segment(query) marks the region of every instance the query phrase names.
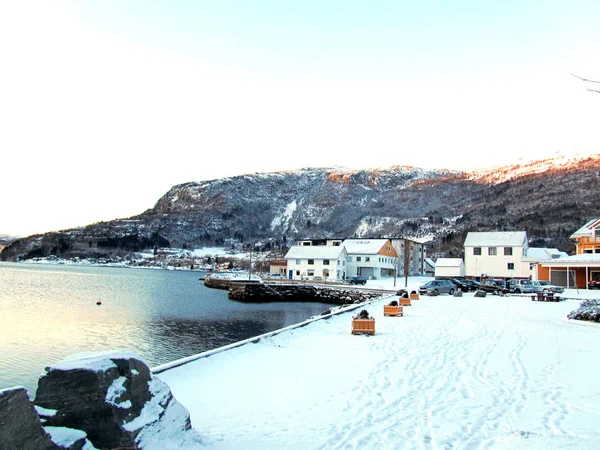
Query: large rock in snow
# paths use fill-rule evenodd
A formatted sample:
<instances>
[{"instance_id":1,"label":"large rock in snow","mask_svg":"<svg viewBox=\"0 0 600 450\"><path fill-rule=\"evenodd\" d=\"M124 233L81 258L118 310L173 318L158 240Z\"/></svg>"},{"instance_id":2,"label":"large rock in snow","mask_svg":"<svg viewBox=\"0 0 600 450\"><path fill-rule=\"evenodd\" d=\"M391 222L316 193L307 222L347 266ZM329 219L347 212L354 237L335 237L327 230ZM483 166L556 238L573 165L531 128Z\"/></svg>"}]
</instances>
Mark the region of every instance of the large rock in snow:
<instances>
[{"instance_id":1,"label":"large rock in snow","mask_svg":"<svg viewBox=\"0 0 600 450\"><path fill-rule=\"evenodd\" d=\"M41 413L48 427L66 427L85 431L92 444L99 449L110 449L120 447L141 447L140 440L149 433L160 432L163 428L167 431L183 432L191 428L190 416L186 409L174 399L168 386L153 375L146 364L133 354L120 352L96 353L71 357L49 367L39 381L35 401L38 411L55 410L51 415L45 416ZM167 426L163 427L164 420L168 422Z\"/></svg>"},{"instance_id":2,"label":"large rock in snow","mask_svg":"<svg viewBox=\"0 0 600 450\"><path fill-rule=\"evenodd\" d=\"M27 450L54 450L59 448L52 441L49 434L44 431L39 417L35 410L34 406L28 396L26 389L22 387L17 387L0 390L0 450L10 450L14 449Z\"/></svg>"}]
</instances>

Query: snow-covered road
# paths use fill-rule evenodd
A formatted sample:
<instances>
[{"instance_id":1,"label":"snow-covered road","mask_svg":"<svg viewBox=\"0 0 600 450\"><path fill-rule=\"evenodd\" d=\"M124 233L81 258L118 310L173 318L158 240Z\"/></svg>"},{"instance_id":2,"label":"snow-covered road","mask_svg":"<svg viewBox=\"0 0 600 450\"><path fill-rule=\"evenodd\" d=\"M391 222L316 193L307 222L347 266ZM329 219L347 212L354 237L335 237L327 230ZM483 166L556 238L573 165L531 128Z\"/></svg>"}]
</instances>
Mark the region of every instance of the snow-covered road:
<instances>
[{"instance_id":1,"label":"snow-covered road","mask_svg":"<svg viewBox=\"0 0 600 450\"><path fill-rule=\"evenodd\" d=\"M191 412L193 425L209 449L300 449L503 448L556 448L597 449L600 438L600 325L568 321L565 316L579 305L578 300L555 303L532 302L528 297L496 297L476 298L467 293L461 299L449 296L423 297L405 309L404 317L383 317L383 305L391 299L376 301L366 308L376 319L376 336L355 336L350 333L351 313L346 313L206 358L159 374L168 383L177 399Z\"/></svg>"}]
</instances>

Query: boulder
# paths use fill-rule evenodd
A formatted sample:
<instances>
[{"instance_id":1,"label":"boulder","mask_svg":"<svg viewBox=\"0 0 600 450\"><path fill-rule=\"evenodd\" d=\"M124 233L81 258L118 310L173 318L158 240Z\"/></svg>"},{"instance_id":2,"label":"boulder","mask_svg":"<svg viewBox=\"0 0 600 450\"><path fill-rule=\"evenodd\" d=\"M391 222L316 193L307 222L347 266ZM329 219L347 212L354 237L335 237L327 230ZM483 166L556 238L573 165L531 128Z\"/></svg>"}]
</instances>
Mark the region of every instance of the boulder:
<instances>
[{"instance_id":1,"label":"boulder","mask_svg":"<svg viewBox=\"0 0 600 450\"><path fill-rule=\"evenodd\" d=\"M481 290L477 290L475 294L474 293L474 297L486 297L486 292Z\"/></svg>"},{"instance_id":2,"label":"boulder","mask_svg":"<svg viewBox=\"0 0 600 450\"><path fill-rule=\"evenodd\" d=\"M454 297L462 297L463 295L463 293L459 288L456 292L455 290Z\"/></svg>"},{"instance_id":3,"label":"boulder","mask_svg":"<svg viewBox=\"0 0 600 450\"><path fill-rule=\"evenodd\" d=\"M191 429L190 414L174 399L168 386L153 375L147 365L134 354L119 352L96 353L72 357L46 368L45 374L39 379L37 393L34 402L48 427L66 427L84 431L93 445L99 449L109 449L121 447L137 447L144 428L149 427L156 431L161 427L160 423L164 416L171 422L170 429L185 431ZM53 411L52 415L44 415L45 410Z\"/></svg>"},{"instance_id":4,"label":"boulder","mask_svg":"<svg viewBox=\"0 0 600 450\"><path fill-rule=\"evenodd\" d=\"M17 387L0 390L0 450L7 450L17 449L22 450L56 450L60 448L52 442L50 435L44 431L41 421L24 387Z\"/></svg>"},{"instance_id":5,"label":"boulder","mask_svg":"<svg viewBox=\"0 0 600 450\"><path fill-rule=\"evenodd\" d=\"M429 289L428 291L427 289L427 296L439 296L439 292L438 291Z\"/></svg>"}]
</instances>

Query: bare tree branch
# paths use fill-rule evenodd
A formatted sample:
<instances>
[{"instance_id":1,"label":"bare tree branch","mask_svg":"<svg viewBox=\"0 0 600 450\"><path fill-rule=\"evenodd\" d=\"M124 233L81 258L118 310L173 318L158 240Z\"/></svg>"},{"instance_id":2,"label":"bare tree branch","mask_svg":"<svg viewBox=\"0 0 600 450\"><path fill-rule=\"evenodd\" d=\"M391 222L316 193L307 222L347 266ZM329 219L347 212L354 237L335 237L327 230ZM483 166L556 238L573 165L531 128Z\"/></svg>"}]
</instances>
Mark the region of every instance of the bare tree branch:
<instances>
[{"instance_id":1,"label":"bare tree branch","mask_svg":"<svg viewBox=\"0 0 600 450\"><path fill-rule=\"evenodd\" d=\"M580 77L572 73L571 74L571 75L583 81L587 82L600 83L600 81L592 80Z\"/></svg>"},{"instance_id":2,"label":"bare tree branch","mask_svg":"<svg viewBox=\"0 0 600 450\"><path fill-rule=\"evenodd\" d=\"M585 82L596 83L600 83L600 81L587 79L585 78L580 77L572 73L571 74L571 75ZM589 87L585 88L590 92L600 93L600 90L596 89L590 89Z\"/></svg>"}]
</instances>

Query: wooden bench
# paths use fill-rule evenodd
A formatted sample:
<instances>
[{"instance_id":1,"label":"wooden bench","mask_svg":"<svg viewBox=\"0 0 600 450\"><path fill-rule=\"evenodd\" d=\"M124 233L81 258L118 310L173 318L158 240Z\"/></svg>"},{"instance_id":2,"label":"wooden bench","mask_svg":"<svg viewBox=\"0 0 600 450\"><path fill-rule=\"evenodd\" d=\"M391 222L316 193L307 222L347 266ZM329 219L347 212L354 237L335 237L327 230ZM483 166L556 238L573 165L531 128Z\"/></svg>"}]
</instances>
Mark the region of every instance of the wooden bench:
<instances>
[{"instance_id":1,"label":"wooden bench","mask_svg":"<svg viewBox=\"0 0 600 450\"><path fill-rule=\"evenodd\" d=\"M384 305L384 316L403 316L403 306L397 305L399 306Z\"/></svg>"},{"instance_id":2,"label":"wooden bench","mask_svg":"<svg viewBox=\"0 0 600 450\"><path fill-rule=\"evenodd\" d=\"M411 306L411 299L409 298L399 298L399 304L402 306Z\"/></svg>"},{"instance_id":3,"label":"wooden bench","mask_svg":"<svg viewBox=\"0 0 600 450\"><path fill-rule=\"evenodd\" d=\"M375 335L375 318L369 319L352 319L352 335L358 334L362 334Z\"/></svg>"},{"instance_id":4,"label":"wooden bench","mask_svg":"<svg viewBox=\"0 0 600 450\"><path fill-rule=\"evenodd\" d=\"M413 300L419 300L420 298L419 294L415 292L416 293L411 293L410 295L410 299Z\"/></svg>"}]
</instances>

